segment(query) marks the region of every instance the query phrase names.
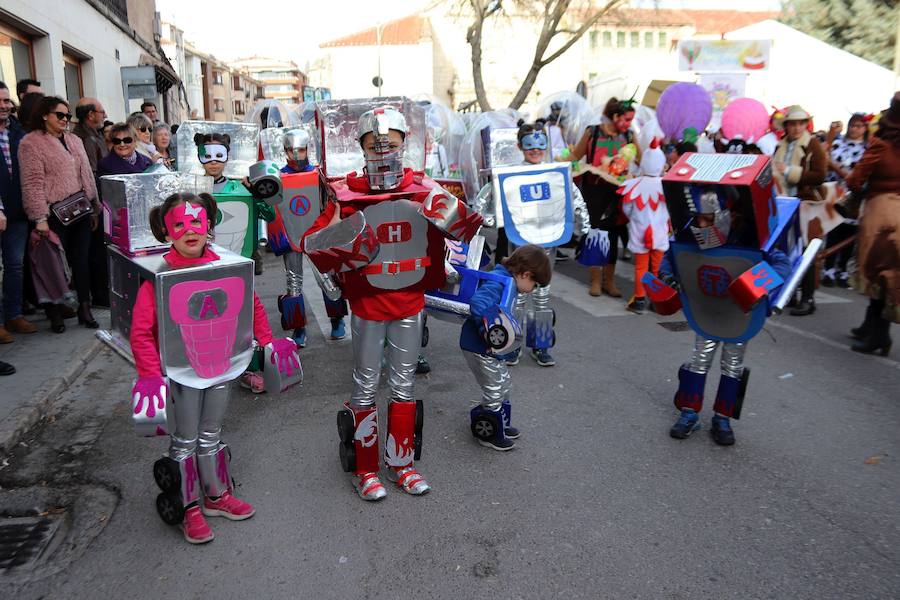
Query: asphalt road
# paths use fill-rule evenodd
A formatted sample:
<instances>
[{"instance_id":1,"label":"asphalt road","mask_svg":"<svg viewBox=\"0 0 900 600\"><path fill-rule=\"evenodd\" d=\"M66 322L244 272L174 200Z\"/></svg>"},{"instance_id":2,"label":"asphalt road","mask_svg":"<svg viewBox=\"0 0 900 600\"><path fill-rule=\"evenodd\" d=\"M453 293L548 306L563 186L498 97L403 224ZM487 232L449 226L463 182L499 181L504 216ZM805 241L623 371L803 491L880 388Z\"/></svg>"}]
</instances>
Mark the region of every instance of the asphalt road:
<instances>
[{"instance_id":1,"label":"asphalt road","mask_svg":"<svg viewBox=\"0 0 900 600\"><path fill-rule=\"evenodd\" d=\"M257 515L244 523L210 519L217 538L206 546L191 546L155 515L151 464L166 449L166 440L137 438L132 432L126 404L133 371L106 350L0 470L0 512L63 507L68 533L59 547L34 569L0 573L0 595L7 598L693 598L895 598L900 596L900 442L900 362L850 353L846 331L862 317L864 300L850 291L829 289L815 316L776 318L749 346L746 363L754 368L734 448L717 447L708 436L709 410L719 375L711 373L703 430L684 442L666 435L677 414L672 404L678 365L689 357L693 332L668 330L658 323L680 318L626 314L623 302L587 297L583 270L564 263L554 285L558 325L557 367L540 368L527 356L513 369L513 421L524 432L514 451L502 454L476 445L468 430L468 406L479 394L457 348L458 328L432 320L428 354L435 371L418 382L426 408L424 455L418 465L435 489L424 498L408 497L392 487L383 502L369 505L356 497L338 463L335 412L351 391L349 343L328 343L314 325L302 357L306 378L302 387L279 396L257 396L236 388L223 434L233 451L237 494L256 505ZM279 263L271 256L260 287L268 307L281 285Z\"/></svg>"}]
</instances>

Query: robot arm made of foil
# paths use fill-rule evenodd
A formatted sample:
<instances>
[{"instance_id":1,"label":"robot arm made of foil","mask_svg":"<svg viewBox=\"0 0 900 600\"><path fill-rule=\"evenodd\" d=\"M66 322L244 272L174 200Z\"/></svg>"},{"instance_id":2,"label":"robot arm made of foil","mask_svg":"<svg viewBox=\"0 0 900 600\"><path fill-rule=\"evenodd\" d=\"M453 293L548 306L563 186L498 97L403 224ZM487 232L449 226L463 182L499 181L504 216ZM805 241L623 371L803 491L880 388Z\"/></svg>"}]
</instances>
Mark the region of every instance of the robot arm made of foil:
<instances>
[{"instance_id":1,"label":"robot arm made of foil","mask_svg":"<svg viewBox=\"0 0 900 600\"><path fill-rule=\"evenodd\" d=\"M488 183L482 187L471 204L471 208L483 216L484 222L484 226L489 227L496 227L496 204L493 197L493 193L492 184Z\"/></svg>"},{"instance_id":2,"label":"robot arm made of foil","mask_svg":"<svg viewBox=\"0 0 900 600\"><path fill-rule=\"evenodd\" d=\"M580 189L572 183L572 196L573 210L575 221L575 231L577 236L586 236L590 229L590 219L587 207Z\"/></svg>"}]
</instances>

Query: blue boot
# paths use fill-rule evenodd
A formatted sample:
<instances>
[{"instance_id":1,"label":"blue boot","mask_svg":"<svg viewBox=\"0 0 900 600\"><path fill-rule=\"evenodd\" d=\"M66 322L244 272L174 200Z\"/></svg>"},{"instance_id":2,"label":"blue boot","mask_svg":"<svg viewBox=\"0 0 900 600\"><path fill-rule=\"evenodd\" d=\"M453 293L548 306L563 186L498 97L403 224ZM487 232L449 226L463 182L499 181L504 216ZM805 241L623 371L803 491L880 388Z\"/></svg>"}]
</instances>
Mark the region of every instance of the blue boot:
<instances>
[{"instance_id":1,"label":"blue boot","mask_svg":"<svg viewBox=\"0 0 900 600\"><path fill-rule=\"evenodd\" d=\"M307 337L305 328L298 328L293 331L292 337L298 348L302 348L306 347Z\"/></svg>"},{"instance_id":2,"label":"blue boot","mask_svg":"<svg viewBox=\"0 0 900 600\"><path fill-rule=\"evenodd\" d=\"M504 422L502 410L490 411L479 405L473 408L470 412L472 434L481 445L500 451L507 451L515 448L515 443L504 435Z\"/></svg>"},{"instance_id":3,"label":"blue boot","mask_svg":"<svg viewBox=\"0 0 900 600\"><path fill-rule=\"evenodd\" d=\"M730 418L717 414L715 414L712 420L711 434L715 443L725 446L729 446L735 444L735 437L732 429L730 425Z\"/></svg>"},{"instance_id":4,"label":"blue boot","mask_svg":"<svg viewBox=\"0 0 900 600\"><path fill-rule=\"evenodd\" d=\"M342 339L346 337L346 333L345 326L343 318L332 318L331 323L332 327L330 335L330 340L338 340Z\"/></svg>"},{"instance_id":5,"label":"blue boot","mask_svg":"<svg viewBox=\"0 0 900 600\"><path fill-rule=\"evenodd\" d=\"M502 417L503 415L504 432L505 436L510 439L518 439L520 435L520 431L515 427L511 426L511 402L507 399L502 401L501 407Z\"/></svg>"}]
</instances>

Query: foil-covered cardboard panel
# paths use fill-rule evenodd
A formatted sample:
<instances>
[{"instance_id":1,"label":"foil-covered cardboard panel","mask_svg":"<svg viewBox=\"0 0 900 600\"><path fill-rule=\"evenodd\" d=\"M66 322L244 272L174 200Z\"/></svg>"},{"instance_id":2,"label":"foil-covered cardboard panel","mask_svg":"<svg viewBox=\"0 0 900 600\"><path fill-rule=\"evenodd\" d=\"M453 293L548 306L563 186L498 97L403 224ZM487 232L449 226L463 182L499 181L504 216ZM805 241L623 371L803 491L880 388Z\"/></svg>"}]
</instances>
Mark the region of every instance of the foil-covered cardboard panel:
<instances>
[{"instance_id":1,"label":"foil-covered cardboard panel","mask_svg":"<svg viewBox=\"0 0 900 600\"><path fill-rule=\"evenodd\" d=\"M364 164L363 153L357 138L357 125L359 117L366 112L379 107L390 106L403 113L406 119L408 131L405 141L404 162L406 166L418 171L425 171L425 141L426 119L425 108L405 97L383 97L371 99L333 100L317 103L317 122L320 128L322 145L322 158L327 178L338 178L355 171L362 171Z\"/></svg>"},{"instance_id":2,"label":"foil-covered cardboard panel","mask_svg":"<svg viewBox=\"0 0 900 600\"><path fill-rule=\"evenodd\" d=\"M194 141L195 133L220 133L230 135L229 159L225 167L224 176L231 179L239 179L247 175L250 165L258 161L258 152L259 126L251 123L233 122L199 121L185 121L180 126L176 135L178 163L179 171L199 175L204 175L204 169L197 156L197 147Z\"/></svg>"},{"instance_id":3,"label":"foil-covered cardboard panel","mask_svg":"<svg viewBox=\"0 0 900 600\"><path fill-rule=\"evenodd\" d=\"M104 214L104 228L107 241L129 255L134 255L160 251L168 248L169 244L160 242L153 236L149 224L149 213L152 208L159 205L169 196L176 193L212 193L212 177L168 171L164 173L116 175L101 177L101 196Z\"/></svg>"},{"instance_id":4,"label":"foil-covered cardboard panel","mask_svg":"<svg viewBox=\"0 0 900 600\"><path fill-rule=\"evenodd\" d=\"M524 156L522 152L518 147L518 128L499 128L491 130L490 135L490 166L494 168L508 166L520 165L524 163Z\"/></svg>"}]
</instances>

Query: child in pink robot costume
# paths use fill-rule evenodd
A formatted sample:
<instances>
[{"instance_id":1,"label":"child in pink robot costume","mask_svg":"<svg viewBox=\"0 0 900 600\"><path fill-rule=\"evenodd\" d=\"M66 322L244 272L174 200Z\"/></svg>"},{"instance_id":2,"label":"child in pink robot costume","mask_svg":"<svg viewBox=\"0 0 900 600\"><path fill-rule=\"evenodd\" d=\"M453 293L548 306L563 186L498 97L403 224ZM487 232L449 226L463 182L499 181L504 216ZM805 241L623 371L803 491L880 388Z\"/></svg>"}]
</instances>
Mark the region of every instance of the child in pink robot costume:
<instances>
[{"instance_id":1,"label":"child in pink robot costume","mask_svg":"<svg viewBox=\"0 0 900 600\"><path fill-rule=\"evenodd\" d=\"M134 308L131 336L131 345L138 377L132 391L135 415L143 411L146 417L166 408L167 399L171 394L175 420L168 455L154 466L154 475L160 485L175 480L183 510L181 526L185 540L195 544L210 542L214 536L203 516L220 516L232 520L244 520L254 515L254 507L232 495L232 480L229 473L230 451L219 437L228 402L228 380L200 389L164 379L160 348L160 337L155 289L152 281L144 281L139 289ZM181 282L171 288L168 310L179 329L188 362L198 378L217 382L216 376L228 371L237 328L237 316L246 300L244 280L232 277L210 282L201 280ZM210 264L220 259L207 242L213 226L207 215L216 215L216 201L208 194L174 194L150 212L150 226L158 241L172 243L171 249L162 257L171 270ZM288 339L273 339L264 307L253 292L253 336L271 351L272 361L283 375L299 368L294 341ZM157 507L164 520L171 522L162 506L158 498Z\"/></svg>"},{"instance_id":2,"label":"child in pink robot costume","mask_svg":"<svg viewBox=\"0 0 900 600\"><path fill-rule=\"evenodd\" d=\"M413 465L421 453L422 403L414 398L415 371L421 342L425 290L443 287L446 275L444 269L445 236L468 240L478 232L482 218L421 173L403 167L403 148L408 129L404 115L391 106L367 111L359 118L357 136L366 159L363 174L352 173L332 184L335 198L304 236L304 250L321 273L339 273L339 281L351 309L355 389L338 418L342 467L353 474L351 483L362 500L375 501L387 496L378 476L379 464L377 410L375 403L383 356L386 347L391 394L384 459L387 477L410 495L426 494L431 487ZM342 227L356 226L365 223L345 247L335 247L328 236Z\"/></svg>"},{"instance_id":3,"label":"child in pink robot costume","mask_svg":"<svg viewBox=\"0 0 900 600\"><path fill-rule=\"evenodd\" d=\"M618 190L622 198L622 206L625 216L629 219L628 226L629 237L628 248L634 255L634 294L627 306L627 310L643 315L648 305L642 277L648 270L657 277L664 254L669 248L670 219L663 192L662 179L666 164L666 156L659 147L658 139L653 139L647 151L642 154L640 165L640 176L626 181Z\"/></svg>"}]
</instances>

